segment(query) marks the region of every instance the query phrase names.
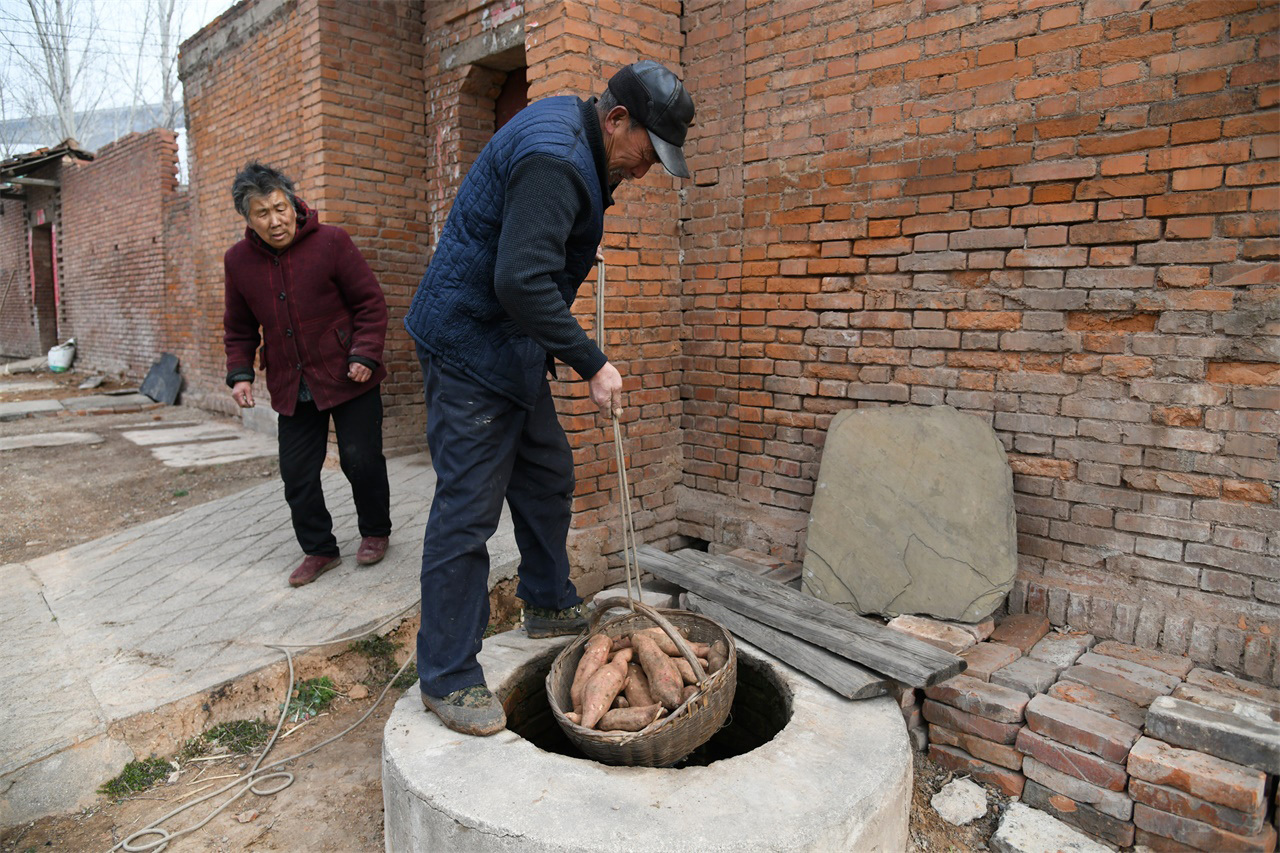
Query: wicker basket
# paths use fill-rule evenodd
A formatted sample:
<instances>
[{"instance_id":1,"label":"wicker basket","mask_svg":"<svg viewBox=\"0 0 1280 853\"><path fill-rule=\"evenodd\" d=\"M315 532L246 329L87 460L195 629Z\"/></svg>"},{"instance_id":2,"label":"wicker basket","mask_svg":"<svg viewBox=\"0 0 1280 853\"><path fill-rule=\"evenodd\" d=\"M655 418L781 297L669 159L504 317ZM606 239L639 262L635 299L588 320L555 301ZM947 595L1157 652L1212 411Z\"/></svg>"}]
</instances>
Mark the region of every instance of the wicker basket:
<instances>
[{"instance_id":1,"label":"wicker basket","mask_svg":"<svg viewBox=\"0 0 1280 853\"><path fill-rule=\"evenodd\" d=\"M681 610L654 610L641 602L620 598L597 603L597 609L587 630L557 655L546 678L546 692L553 714L570 741L592 759L609 765L664 767L674 764L711 738L723 726L731 708L737 684L736 648L731 633L717 622L703 615ZM674 711L638 732L604 732L579 726L566 718L565 711L571 710L570 689L577 665L588 639L596 633L604 633L613 638L657 624L673 639L700 678L698 692ZM727 662L718 670L708 675L703 670L677 629L687 630L689 641L709 643L724 639L728 648ZM616 605L635 609L599 624L602 614Z\"/></svg>"}]
</instances>

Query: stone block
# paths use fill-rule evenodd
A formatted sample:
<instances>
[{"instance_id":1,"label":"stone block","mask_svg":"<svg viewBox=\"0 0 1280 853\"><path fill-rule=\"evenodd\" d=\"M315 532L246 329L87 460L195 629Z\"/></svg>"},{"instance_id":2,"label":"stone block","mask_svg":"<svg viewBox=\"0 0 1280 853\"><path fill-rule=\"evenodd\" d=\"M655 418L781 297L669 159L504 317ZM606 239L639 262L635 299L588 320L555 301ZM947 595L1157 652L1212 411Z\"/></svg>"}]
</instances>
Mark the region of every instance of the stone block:
<instances>
[{"instance_id":1,"label":"stone block","mask_svg":"<svg viewBox=\"0 0 1280 853\"><path fill-rule=\"evenodd\" d=\"M931 742L928 748L929 756L935 763L954 772L967 774L981 782L995 788L1011 798L1022 794L1025 779L1020 772L988 763L977 758L960 749Z\"/></svg>"},{"instance_id":2,"label":"stone block","mask_svg":"<svg viewBox=\"0 0 1280 853\"><path fill-rule=\"evenodd\" d=\"M1266 774L1259 770L1228 761L1194 750L1177 747L1145 735L1136 742L1130 752L1126 766L1131 776L1152 783L1176 788L1201 799L1246 813L1266 810Z\"/></svg>"},{"instance_id":3,"label":"stone block","mask_svg":"<svg viewBox=\"0 0 1280 853\"><path fill-rule=\"evenodd\" d=\"M1127 785L1128 777L1125 767L1056 742L1025 728L1018 734L1015 744L1019 751L1054 769L1112 791L1124 791Z\"/></svg>"},{"instance_id":4,"label":"stone block","mask_svg":"<svg viewBox=\"0 0 1280 853\"><path fill-rule=\"evenodd\" d=\"M1225 693L1212 689L1184 683L1175 688L1171 695L1173 698L1182 699L1203 706L1237 714L1261 721L1280 722L1280 710L1248 700L1238 695Z\"/></svg>"},{"instance_id":5,"label":"stone block","mask_svg":"<svg viewBox=\"0 0 1280 853\"><path fill-rule=\"evenodd\" d=\"M1251 836L1244 836L1226 831L1202 822L1154 809L1143 803L1134 803L1134 825L1152 834L1169 838L1198 850L1209 851L1243 851L1247 853L1271 853L1275 850L1276 829L1268 824L1261 833Z\"/></svg>"},{"instance_id":6,"label":"stone block","mask_svg":"<svg viewBox=\"0 0 1280 853\"><path fill-rule=\"evenodd\" d=\"M1178 789L1151 783L1131 777L1129 785L1129 792L1132 799L1158 810L1205 823L1232 833L1247 836L1255 836L1263 830L1265 823L1265 809L1252 813L1242 812L1201 799Z\"/></svg>"},{"instance_id":7,"label":"stone block","mask_svg":"<svg viewBox=\"0 0 1280 853\"><path fill-rule=\"evenodd\" d=\"M1018 691L961 675L925 688L926 697L987 719L1003 723L1022 723L1029 698Z\"/></svg>"},{"instance_id":8,"label":"stone block","mask_svg":"<svg viewBox=\"0 0 1280 853\"><path fill-rule=\"evenodd\" d=\"M888 627L914 637L951 653L956 654L975 645L977 641L973 634L948 622L912 615L899 615L888 622Z\"/></svg>"},{"instance_id":9,"label":"stone block","mask_svg":"<svg viewBox=\"0 0 1280 853\"><path fill-rule=\"evenodd\" d=\"M968 663L964 675L983 681L989 681L991 674L1019 658L1021 653L1018 649L1000 643L990 642L981 642L959 654Z\"/></svg>"},{"instance_id":10,"label":"stone block","mask_svg":"<svg viewBox=\"0 0 1280 853\"><path fill-rule=\"evenodd\" d=\"M1076 663L1079 657L1092 648L1096 640L1092 634L1081 632L1063 632L1051 631L1042 638L1032 647L1027 656L1051 665L1059 672Z\"/></svg>"},{"instance_id":11,"label":"stone block","mask_svg":"<svg viewBox=\"0 0 1280 853\"><path fill-rule=\"evenodd\" d=\"M1022 771L1027 780L1033 780L1054 792L1068 797L1078 802L1093 806L1103 813L1122 820L1131 819L1133 802L1132 798L1125 792L1110 790L1056 770L1028 755L1024 760Z\"/></svg>"},{"instance_id":12,"label":"stone block","mask_svg":"<svg viewBox=\"0 0 1280 853\"><path fill-rule=\"evenodd\" d=\"M1153 690L1160 691L1160 695L1168 695L1181 682L1180 678L1150 667L1119 658L1089 652L1081 656L1077 662L1080 665L1115 673L1141 686L1149 687Z\"/></svg>"},{"instance_id":13,"label":"stone block","mask_svg":"<svg viewBox=\"0 0 1280 853\"><path fill-rule=\"evenodd\" d=\"M1077 664L1063 671L1060 676L1060 680L1084 685L1091 688L1120 697L1142 708L1146 708L1156 698L1165 694L1159 690L1132 682L1116 672L1099 669L1094 667Z\"/></svg>"},{"instance_id":14,"label":"stone block","mask_svg":"<svg viewBox=\"0 0 1280 853\"><path fill-rule=\"evenodd\" d=\"M1280 689L1269 687L1226 674L1200 668L1190 670L1186 677L1186 682L1192 685L1239 696L1243 699L1280 710Z\"/></svg>"},{"instance_id":15,"label":"stone block","mask_svg":"<svg viewBox=\"0 0 1280 853\"><path fill-rule=\"evenodd\" d=\"M1194 662L1186 656L1169 654L1111 640L1107 640L1093 647L1092 653L1124 660L1158 670L1179 679L1184 679L1194 666Z\"/></svg>"},{"instance_id":16,"label":"stone block","mask_svg":"<svg viewBox=\"0 0 1280 853\"><path fill-rule=\"evenodd\" d=\"M1015 801L1009 805L998 828L988 841L989 848L997 853L1110 853L1111 847L1097 842L1043 811Z\"/></svg>"},{"instance_id":17,"label":"stone block","mask_svg":"<svg viewBox=\"0 0 1280 853\"><path fill-rule=\"evenodd\" d=\"M992 674L991 679L992 683L1020 692L1029 697L1045 691L1057 680L1059 671L1050 664L1027 657L1022 657Z\"/></svg>"},{"instance_id":18,"label":"stone block","mask_svg":"<svg viewBox=\"0 0 1280 853\"><path fill-rule=\"evenodd\" d=\"M1018 564L1012 474L1004 449L986 420L942 405L847 409L836 414L827 430L808 527L802 589L821 599L864 613L927 614L943 619L976 623L992 614L1010 592Z\"/></svg>"},{"instance_id":19,"label":"stone block","mask_svg":"<svg viewBox=\"0 0 1280 853\"><path fill-rule=\"evenodd\" d=\"M935 724L929 730L931 742L962 749L974 757L993 764L1015 770L1020 770L1023 762L1023 756L1016 748L984 739L974 735L957 731Z\"/></svg>"},{"instance_id":20,"label":"stone block","mask_svg":"<svg viewBox=\"0 0 1280 853\"><path fill-rule=\"evenodd\" d=\"M1132 726L1139 728L1145 723L1146 711L1131 701L1082 684L1069 681L1058 681L1047 691L1047 695L1065 702L1080 705Z\"/></svg>"},{"instance_id":21,"label":"stone block","mask_svg":"<svg viewBox=\"0 0 1280 853\"><path fill-rule=\"evenodd\" d=\"M1018 724L1000 723L927 699L922 706L923 717L930 723L974 735L997 743L1008 744L1014 743L1022 726Z\"/></svg>"},{"instance_id":22,"label":"stone block","mask_svg":"<svg viewBox=\"0 0 1280 853\"><path fill-rule=\"evenodd\" d=\"M1139 729L1082 706L1069 703L1041 694L1032 698L1026 709L1027 724L1033 731L1065 745L1090 753L1117 764L1124 763L1133 744L1141 734Z\"/></svg>"},{"instance_id":23,"label":"stone block","mask_svg":"<svg viewBox=\"0 0 1280 853\"><path fill-rule=\"evenodd\" d=\"M1174 745L1194 749L1230 761L1259 769L1274 775L1280 773L1280 724L1259 721L1233 713L1202 706L1183 700L1165 696L1152 701L1146 721L1146 734Z\"/></svg>"},{"instance_id":24,"label":"stone block","mask_svg":"<svg viewBox=\"0 0 1280 853\"><path fill-rule=\"evenodd\" d=\"M927 727L922 725L918 727L908 727L907 732L913 749L918 752L924 752L927 748L929 742L928 731Z\"/></svg>"},{"instance_id":25,"label":"stone block","mask_svg":"<svg viewBox=\"0 0 1280 853\"><path fill-rule=\"evenodd\" d=\"M1023 789L1022 802L1040 809L1093 837L1120 847L1129 847L1134 841L1134 824L1104 814L1091 806L1053 792L1035 781L1027 781Z\"/></svg>"},{"instance_id":26,"label":"stone block","mask_svg":"<svg viewBox=\"0 0 1280 853\"><path fill-rule=\"evenodd\" d=\"M1015 647L1024 655L1042 638L1048 633L1050 626L1048 618L1042 614L1035 613L1012 614L998 623L990 638L992 641Z\"/></svg>"}]
</instances>

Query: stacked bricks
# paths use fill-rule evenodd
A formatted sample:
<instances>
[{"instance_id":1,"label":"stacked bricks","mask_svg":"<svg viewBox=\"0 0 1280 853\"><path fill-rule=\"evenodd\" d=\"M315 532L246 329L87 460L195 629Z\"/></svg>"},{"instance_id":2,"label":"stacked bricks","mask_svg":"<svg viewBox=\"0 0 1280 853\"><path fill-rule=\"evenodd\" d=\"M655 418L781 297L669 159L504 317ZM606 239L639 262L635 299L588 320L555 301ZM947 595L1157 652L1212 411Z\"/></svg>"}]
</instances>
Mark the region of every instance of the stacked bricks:
<instances>
[{"instance_id":1,"label":"stacked bricks","mask_svg":"<svg viewBox=\"0 0 1280 853\"><path fill-rule=\"evenodd\" d=\"M1275 822L1267 823L1269 802L1276 794L1275 774L1280 773L1280 691L1200 668L1191 670L1171 696L1155 700L1148 715L1145 736L1133 747L1128 762L1138 842L1156 850L1197 850L1274 851L1277 837Z\"/></svg>"},{"instance_id":2,"label":"stacked bricks","mask_svg":"<svg viewBox=\"0 0 1280 853\"><path fill-rule=\"evenodd\" d=\"M927 732L928 754L937 763L954 771L968 774L999 789L1009 797L1021 793L1024 780L1019 770L1021 758L1013 747L1023 720L1026 697L1020 693L971 677L963 675L925 688L921 714L930 725ZM887 626L956 654L965 654L991 635L995 627L991 618L975 625L904 615L891 619Z\"/></svg>"},{"instance_id":3,"label":"stacked bricks","mask_svg":"<svg viewBox=\"0 0 1280 853\"><path fill-rule=\"evenodd\" d=\"M1154 850L1275 850L1275 826L1267 822L1280 762L1280 690L1194 666L1188 658L1095 638L1084 632L1050 631L1048 618L1034 613L1003 617L987 640L961 649L951 642L971 627L916 617L897 617L890 624L960 654L969 665L964 675L926 689L923 715L928 722L929 756L938 764L971 775L1008 795L1017 787L1021 800L1110 845L1125 847L1139 842ZM1000 729L995 723L1012 719L1021 702L1021 725Z\"/></svg>"}]
</instances>

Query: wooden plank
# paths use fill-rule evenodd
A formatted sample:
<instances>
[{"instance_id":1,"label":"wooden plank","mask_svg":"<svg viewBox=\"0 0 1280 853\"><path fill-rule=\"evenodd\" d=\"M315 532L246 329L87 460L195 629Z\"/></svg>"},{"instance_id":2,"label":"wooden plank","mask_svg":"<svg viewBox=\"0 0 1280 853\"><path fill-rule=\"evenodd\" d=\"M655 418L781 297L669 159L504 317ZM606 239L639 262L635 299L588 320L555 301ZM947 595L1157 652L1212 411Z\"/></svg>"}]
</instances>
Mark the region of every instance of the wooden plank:
<instances>
[{"instance_id":1,"label":"wooden plank","mask_svg":"<svg viewBox=\"0 0 1280 853\"><path fill-rule=\"evenodd\" d=\"M925 687L963 672L967 663L960 657L791 588L727 566L711 554L685 549L671 556L645 544L636 550L641 568L741 614L829 650L895 680L913 687Z\"/></svg>"},{"instance_id":2,"label":"wooden plank","mask_svg":"<svg viewBox=\"0 0 1280 853\"><path fill-rule=\"evenodd\" d=\"M838 655L744 616L693 593L688 593L689 608L719 622L737 636L820 682L836 692L850 699L863 699L883 695L889 692L892 681Z\"/></svg>"}]
</instances>

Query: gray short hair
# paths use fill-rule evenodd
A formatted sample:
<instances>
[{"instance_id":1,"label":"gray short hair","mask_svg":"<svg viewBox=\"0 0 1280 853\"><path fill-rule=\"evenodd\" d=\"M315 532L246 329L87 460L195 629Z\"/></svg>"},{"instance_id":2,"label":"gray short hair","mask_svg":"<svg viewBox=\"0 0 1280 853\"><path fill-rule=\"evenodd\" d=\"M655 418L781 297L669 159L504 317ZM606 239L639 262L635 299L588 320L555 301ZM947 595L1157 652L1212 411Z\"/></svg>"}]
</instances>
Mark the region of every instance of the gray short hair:
<instances>
[{"instance_id":1,"label":"gray short hair","mask_svg":"<svg viewBox=\"0 0 1280 853\"><path fill-rule=\"evenodd\" d=\"M276 190L282 190L292 205L296 206L294 184L288 177L278 170L255 161L250 163L235 176L232 188L232 193L235 210L243 217L247 217L249 200L254 197L267 196Z\"/></svg>"},{"instance_id":2,"label":"gray short hair","mask_svg":"<svg viewBox=\"0 0 1280 853\"><path fill-rule=\"evenodd\" d=\"M599 119L603 122L605 116L615 107L621 105L611 90L606 87L604 91L596 98L596 105ZM628 117L632 128L640 125L640 122L628 111Z\"/></svg>"}]
</instances>

